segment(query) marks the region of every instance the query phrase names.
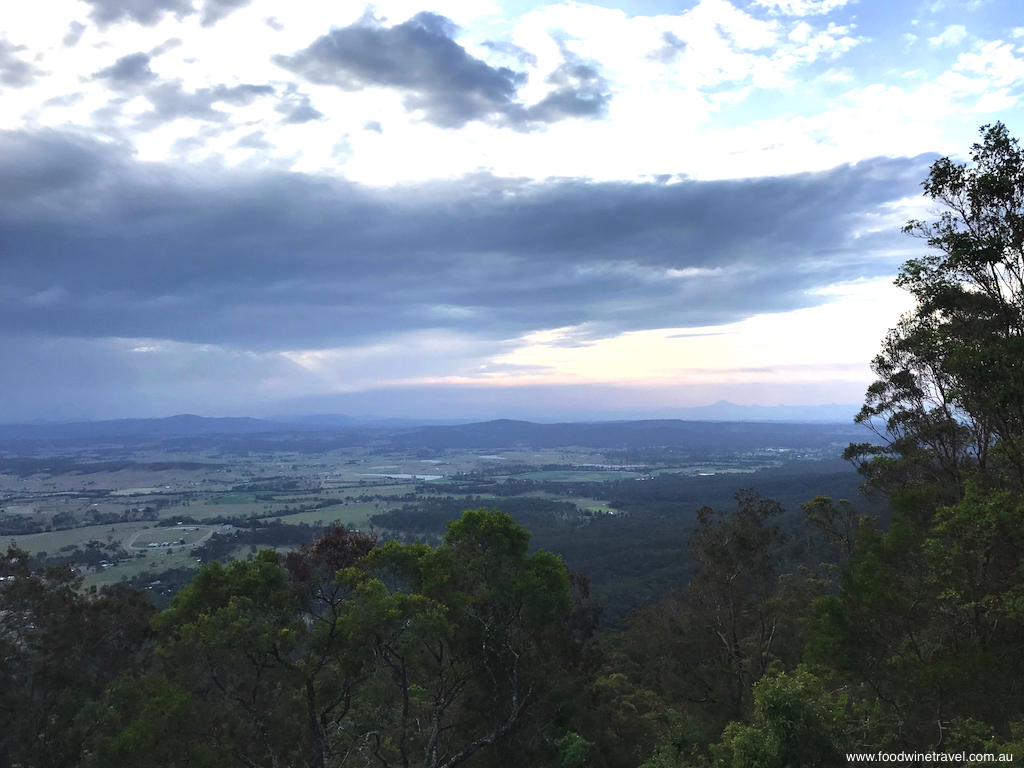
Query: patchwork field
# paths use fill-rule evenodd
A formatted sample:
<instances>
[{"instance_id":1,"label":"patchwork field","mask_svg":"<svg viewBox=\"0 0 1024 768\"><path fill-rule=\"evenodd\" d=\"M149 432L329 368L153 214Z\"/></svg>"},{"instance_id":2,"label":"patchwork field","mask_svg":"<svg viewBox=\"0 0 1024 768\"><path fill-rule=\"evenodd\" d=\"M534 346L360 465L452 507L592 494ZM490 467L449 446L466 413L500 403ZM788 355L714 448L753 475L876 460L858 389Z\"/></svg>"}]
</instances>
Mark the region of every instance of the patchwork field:
<instances>
[{"instance_id":1,"label":"patchwork field","mask_svg":"<svg viewBox=\"0 0 1024 768\"><path fill-rule=\"evenodd\" d=\"M169 449L156 440L153 445L73 447L16 457L0 452L0 537L31 553L40 565L73 565L87 586L104 586L128 579L156 593L166 589L166 572L198 570L201 560L247 558L263 546L284 552L308 540L325 526L339 525L411 541L420 538L436 543L443 536L447 522L465 509L484 506L509 511L534 533L534 545L552 548L595 575L596 582L626 567L592 561L593 553L659 546L662 540L675 547L675 530L690 531L693 504L677 502L674 490L651 492L656 487L703 483L701 493L728 504L742 479L793 460L794 454L772 450L693 455L647 449L603 451L592 448L400 449L363 446L325 450L273 450L272 444L244 450L244 439L224 438L222 447ZM636 526L650 508L678 518L663 532ZM817 448L800 455L814 462L831 455ZM614 593L604 593L610 602L622 602ZM608 523L625 527L620 531L607 528Z\"/></svg>"}]
</instances>

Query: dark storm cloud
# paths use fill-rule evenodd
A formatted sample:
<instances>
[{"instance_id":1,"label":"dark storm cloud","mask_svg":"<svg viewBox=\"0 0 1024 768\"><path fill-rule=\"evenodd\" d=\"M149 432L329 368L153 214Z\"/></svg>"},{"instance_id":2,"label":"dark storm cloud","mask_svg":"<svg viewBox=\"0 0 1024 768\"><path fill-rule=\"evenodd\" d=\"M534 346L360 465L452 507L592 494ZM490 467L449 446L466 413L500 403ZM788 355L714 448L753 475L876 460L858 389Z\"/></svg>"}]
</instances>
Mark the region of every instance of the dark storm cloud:
<instances>
[{"instance_id":1,"label":"dark storm cloud","mask_svg":"<svg viewBox=\"0 0 1024 768\"><path fill-rule=\"evenodd\" d=\"M0 85L18 88L29 86L42 72L30 62L24 60L20 54L28 49L24 46L13 44L5 38L0 38Z\"/></svg>"},{"instance_id":2,"label":"dark storm cloud","mask_svg":"<svg viewBox=\"0 0 1024 768\"><path fill-rule=\"evenodd\" d=\"M599 332L716 324L819 303L813 290L836 282L891 274L913 244L893 229L869 234L889 202L918 193L927 159L876 159L819 173L750 180L660 183L558 181L539 183L482 176L379 191L310 174L205 168L182 171L165 165L136 163L126 149L54 132L0 134L0 226L5 246L4 281L0 289L0 331L99 337L148 337L273 349L330 346L388 333L444 327L505 339L535 329L587 324Z\"/></svg>"},{"instance_id":3,"label":"dark storm cloud","mask_svg":"<svg viewBox=\"0 0 1024 768\"><path fill-rule=\"evenodd\" d=\"M94 74L92 78L105 80L115 88L140 85L155 79L156 75L150 67L151 58L148 54L141 52L126 55L116 60L114 64L98 71Z\"/></svg>"},{"instance_id":4,"label":"dark storm cloud","mask_svg":"<svg viewBox=\"0 0 1024 768\"><path fill-rule=\"evenodd\" d=\"M602 114L609 96L603 80L593 68L569 60L548 79L556 88L538 105L527 106L519 99L518 89L527 82L527 75L507 67L494 67L471 55L453 39L458 28L448 19L435 13L423 12L402 23L387 28L372 17L330 32L291 56L278 55L273 59L278 65L316 84L336 86L346 90L360 90L370 87L392 88L403 93L406 110L422 112L426 121L443 128L459 128L472 121L487 121L523 128L573 117L594 117ZM489 47L507 54L515 48L491 43Z\"/></svg>"}]
</instances>

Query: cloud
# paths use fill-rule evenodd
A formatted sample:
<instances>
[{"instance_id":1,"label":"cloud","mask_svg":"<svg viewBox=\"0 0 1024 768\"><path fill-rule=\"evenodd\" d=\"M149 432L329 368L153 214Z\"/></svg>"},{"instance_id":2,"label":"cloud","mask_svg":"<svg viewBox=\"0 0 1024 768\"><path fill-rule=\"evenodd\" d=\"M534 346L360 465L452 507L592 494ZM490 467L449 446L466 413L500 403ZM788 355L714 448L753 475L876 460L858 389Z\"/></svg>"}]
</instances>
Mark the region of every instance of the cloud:
<instances>
[{"instance_id":1,"label":"cloud","mask_svg":"<svg viewBox=\"0 0 1024 768\"><path fill-rule=\"evenodd\" d=\"M611 98L606 81L593 67L578 61L568 61L558 67L547 77L547 82L556 87L538 103L527 108L528 119L549 123L571 117L599 117L605 113Z\"/></svg>"},{"instance_id":2,"label":"cloud","mask_svg":"<svg viewBox=\"0 0 1024 768\"><path fill-rule=\"evenodd\" d=\"M648 54L647 58L665 64L669 64L679 58L685 51L687 47L687 43L671 31L662 31L661 37L664 44L660 47Z\"/></svg>"},{"instance_id":3,"label":"cloud","mask_svg":"<svg viewBox=\"0 0 1024 768\"><path fill-rule=\"evenodd\" d=\"M71 21L67 32L62 40L62 45L66 48L74 47L80 40L88 26L78 21Z\"/></svg>"},{"instance_id":4,"label":"cloud","mask_svg":"<svg viewBox=\"0 0 1024 768\"><path fill-rule=\"evenodd\" d=\"M201 26L206 27L212 26L232 13L251 4L252 0L206 0L200 16L200 20Z\"/></svg>"},{"instance_id":5,"label":"cloud","mask_svg":"<svg viewBox=\"0 0 1024 768\"><path fill-rule=\"evenodd\" d=\"M253 0L206 0L198 11L191 0L83 0L92 7L90 18L102 28L112 24L129 21L145 26L156 26L166 15L171 14L180 19L199 13L201 26L210 27L234 12L249 5Z\"/></svg>"},{"instance_id":6,"label":"cloud","mask_svg":"<svg viewBox=\"0 0 1024 768\"><path fill-rule=\"evenodd\" d=\"M524 48L508 41L485 41L481 46L497 54L507 57L521 66L536 66L538 62L537 56Z\"/></svg>"},{"instance_id":7,"label":"cloud","mask_svg":"<svg viewBox=\"0 0 1024 768\"><path fill-rule=\"evenodd\" d=\"M958 46L968 35L966 28L962 25L950 25L940 35L928 38L929 44L933 46Z\"/></svg>"},{"instance_id":8,"label":"cloud","mask_svg":"<svg viewBox=\"0 0 1024 768\"><path fill-rule=\"evenodd\" d=\"M265 132L258 130L246 135L238 140L235 145L240 148L244 148L258 150L272 150L274 146L266 137Z\"/></svg>"},{"instance_id":9,"label":"cloud","mask_svg":"<svg viewBox=\"0 0 1024 768\"><path fill-rule=\"evenodd\" d=\"M424 12L401 24L386 28L372 19L334 30L292 56L276 56L274 62L314 83L334 85L347 90L359 90L373 86L395 88L405 93L406 107L411 110L422 110L427 121L443 127L461 127L470 121L502 116L514 107L517 88L526 77L507 68L495 68L468 54L452 37L456 29L449 20L436 14Z\"/></svg>"},{"instance_id":10,"label":"cloud","mask_svg":"<svg viewBox=\"0 0 1024 768\"><path fill-rule=\"evenodd\" d=\"M156 75L150 67L151 58L148 54L141 52L126 55L116 60L114 64L95 73L92 78L105 80L116 88L121 88L140 85L155 79Z\"/></svg>"},{"instance_id":11,"label":"cloud","mask_svg":"<svg viewBox=\"0 0 1024 768\"><path fill-rule=\"evenodd\" d=\"M960 54L951 69L957 73L967 73L977 77L982 89L997 88L1004 88L1008 86L1017 86L1024 81L1024 56L1015 56L1014 47L1010 44L997 40L976 46L973 51Z\"/></svg>"},{"instance_id":12,"label":"cloud","mask_svg":"<svg viewBox=\"0 0 1024 768\"><path fill-rule=\"evenodd\" d=\"M0 85L18 88L29 86L34 82L41 71L31 63L22 59L19 54L28 49L21 45L15 45L5 38L0 38Z\"/></svg>"},{"instance_id":13,"label":"cloud","mask_svg":"<svg viewBox=\"0 0 1024 768\"><path fill-rule=\"evenodd\" d=\"M486 175L376 190L316 175L213 167L184 169L135 161L124 147L54 131L0 133L0 225L5 233L5 279L0 291L0 331L70 336L159 338L192 343L238 344L257 349L319 348L423 328L448 328L506 339L539 329L585 325L594 335L649 328L715 325L759 313L784 311L828 300L812 291L829 284L891 274L913 245L901 236L890 203L918 193L926 159L874 159L820 173L752 180L664 183L529 182ZM55 274L65 290L44 308L31 299L52 288Z\"/></svg>"},{"instance_id":14,"label":"cloud","mask_svg":"<svg viewBox=\"0 0 1024 768\"><path fill-rule=\"evenodd\" d=\"M85 94L80 92L65 94L58 96L52 97L43 102L43 105L49 107L66 107L73 106L82 102L85 98Z\"/></svg>"},{"instance_id":15,"label":"cloud","mask_svg":"<svg viewBox=\"0 0 1024 768\"><path fill-rule=\"evenodd\" d=\"M596 117L603 113L610 97L602 77L592 67L575 60L568 60L547 78L554 87L539 103L526 107L519 98L518 89L527 82L527 74L505 67L494 67L472 55L453 39L458 29L448 18L424 11L402 23L387 27L375 18L365 18L349 26L333 30L291 56L273 56L273 62L317 85L332 85L351 92L377 87L393 89L403 94L403 104L408 111L422 113L424 121L443 128L460 128L475 120L522 127L534 123L550 123L570 117ZM518 47L491 43L486 46L504 53L522 51Z\"/></svg>"},{"instance_id":16,"label":"cloud","mask_svg":"<svg viewBox=\"0 0 1024 768\"><path fill-rule=\"evenodd\" d=\"M148 100L151 108L147 111L133 115L134 127L144 131L152 130L180 119L191 119L205 121L209 123L227 123L232 115L215 105L223 104L235 107L248 106L260 98L273 95L276 91L272 85L242 84L231 86L223 84L187 92L180 81L155 81L148 66L149 58L146 54L133 54L117 61L112 67L96 73L96 77L107 80L116 88L125 88L141 86L140 94ZM93 115L108 120L120 114L120 109L123 103L116 100L106 108L109 115Z\"/></svg>"},{"instance_id":17,"label":"cloud","mask_svg":"<svg viewBox=\"0 0 1024 768\"><path fill-rule=\"evenodd\" d=\"M165 15L172 14L180 19L196 12L190 0L83 0L92 7L89 17L102 28L108 25L125 21L131 21L146 26L153 26L160 22Z\"/></svg>"},{"instance_id":18,"label":"cloud","mask_svg":"<svg viewBox=\"0 0 1024 768\"><path fill-rule=\"evenodd\" d=\"M323 119L324 115L314 107L309 96L299 92L295 84L289 84L282 95L274 110L283 115L283 122L289 124L300 124Z\"/></svg>"},{"instance_id":19,"label":"cloud","mask_svg":"<svg viewBox=\"0 0 1024 768\"><path fill-rule=\"evenodd\" d=\"M782 14L793 16L802 16L826 14L857 0L755 0L755 4L778 12Z\"/></svg>"},{"instance_id":20,"label":"cloud","mask_svg":"<svg viewBox=\"0 0 1024 768\"><path fill-rule=\"evenodd\" d=\"M173 37L166 40L162 43L156 46L149 51L149 57L154 58L160 56L183 45L185 43L181 38Z\"/></svg>"}]
</instances>

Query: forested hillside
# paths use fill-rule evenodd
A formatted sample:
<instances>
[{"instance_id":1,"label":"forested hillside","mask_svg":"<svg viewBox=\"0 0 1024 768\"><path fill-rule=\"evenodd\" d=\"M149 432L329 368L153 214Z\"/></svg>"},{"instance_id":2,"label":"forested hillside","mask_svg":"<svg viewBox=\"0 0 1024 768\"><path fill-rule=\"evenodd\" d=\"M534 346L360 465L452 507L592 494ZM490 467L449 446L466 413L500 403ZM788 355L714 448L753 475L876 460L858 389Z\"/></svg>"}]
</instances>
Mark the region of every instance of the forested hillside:
<instances>
[{"instance_id":1,"label":"forested hillside","mask_svg":"<svg viewBox=\"0 0 1024 768\"><path fill-rule=\"evenodd\" d=\"M363 766L615 768L786 768L846 765L849 752L980 753L1024 759L1024 228L1024 156L1003 125L986 126L967 166L939 159L924 184L925 194L944 211L935 222L910 222L906 231L927 240L930 254L905 264L898 280L918 304L884 340L859 422L872 426L880 440L850 445L846 453L885 512L867 515L861 499L804 497L799 521L782 513L808 486L787 484L781 470L763 487L723 500L716 479L699 479L681 496L676 475L573 490L603 499L628 520L634 503L676 522L623 537L622 551L588 560L582 549L599 538L612 515L579 529L538 526L539 550L513 508L457 510L451 488L437 486L429 497L379 516L378 525L422 533L422 541L403 542L334 527L283 555L265 548L248 560L209 563L158 613L144 593L125 586L86 590L68 567L34 569L29 554L11 546L0 566L0 768ZM570 572L559 555L603 573L670 551L687 557L667 557L649 602L606 627L586 573ZM572 503L547 498L544 521L578 513ZM488 484L488 507L502 508L505 483Z\"/></svg>"}]
</instances>

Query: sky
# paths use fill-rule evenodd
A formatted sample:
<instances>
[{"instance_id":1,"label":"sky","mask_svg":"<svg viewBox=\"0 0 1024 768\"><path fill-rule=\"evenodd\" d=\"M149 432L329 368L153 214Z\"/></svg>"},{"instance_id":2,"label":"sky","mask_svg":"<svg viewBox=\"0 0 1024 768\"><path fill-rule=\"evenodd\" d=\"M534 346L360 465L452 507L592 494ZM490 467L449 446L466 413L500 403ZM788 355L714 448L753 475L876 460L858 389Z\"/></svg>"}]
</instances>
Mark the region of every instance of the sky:
<instances>
[{"instance_id":1,"label":"sky","mask_svg":"<svg viewBox=\"0 0 1024 768\"><path fill-rule=\"evenodd\" d=\"M8 5L0 16L0 420L340 413L363 417L462 418L642 417L723 400L749 405L859 403L872 377L869 364L886 332L912 304L891 279L924 245L900 232L904 222L937 213L920 193L929 165L942 155L965 156L981 125L1002 120L1017 137L1024 132L1024 4L1017 0L666 0L538 3L531 0L386 0L371 5L270 0L42 0Z\"/></svg>"}]
</instances>

